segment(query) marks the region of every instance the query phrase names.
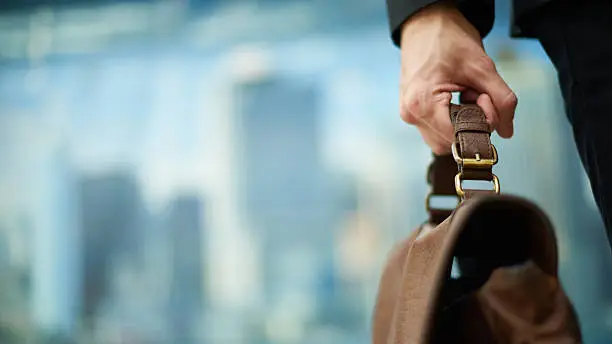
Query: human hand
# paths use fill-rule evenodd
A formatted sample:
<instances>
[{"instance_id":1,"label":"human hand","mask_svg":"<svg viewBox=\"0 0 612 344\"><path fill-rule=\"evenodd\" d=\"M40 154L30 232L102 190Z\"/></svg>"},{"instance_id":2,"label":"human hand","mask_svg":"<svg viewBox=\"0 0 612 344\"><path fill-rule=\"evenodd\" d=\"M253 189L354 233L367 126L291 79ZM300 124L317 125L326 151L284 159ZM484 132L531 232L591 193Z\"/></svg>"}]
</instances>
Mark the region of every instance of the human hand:
<instances>
[{"instance_id":1,"label":"human hand","mask_svg":"<svg viewBox=\"0 0 612 344\"><path fill-rule=\"evenodd\" d=\"M454 132L449 116L449 107L452 96L451 92L461 92L460 99L462 103L476 103L483 109L491 128L504 138L510 138L513 134L513 120L518 98L499 75L493 62L484 50L479 32L469 22L454 6L444 1L440 1L421 10L408 19L402 28L401 50L400 113L404 121L417 127L426 142L435 154L444 154L449 152L454 136Z\"/></svg>"}]
</instances>

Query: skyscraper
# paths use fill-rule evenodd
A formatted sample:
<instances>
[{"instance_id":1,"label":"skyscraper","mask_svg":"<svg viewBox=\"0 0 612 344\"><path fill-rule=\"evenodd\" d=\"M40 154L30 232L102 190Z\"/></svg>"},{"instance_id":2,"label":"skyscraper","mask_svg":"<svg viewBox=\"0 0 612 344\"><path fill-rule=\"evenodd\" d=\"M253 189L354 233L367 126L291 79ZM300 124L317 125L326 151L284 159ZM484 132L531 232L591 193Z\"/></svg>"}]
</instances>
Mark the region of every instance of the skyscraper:
<instances>
[{"instance_id":1,"label":"skyscraper","mask_svg":"<svg viewBox=\"0 0 612 344\"><path fill-rule=\"evenodd\" d=\"M315 86L285 79L271 77L243 84L238 87L237 93L240 106L239 111L239 145L245 205L249 214L255 221L278 219L282 216L302 216L312 218L310 211L316 211L316 203L322 194L322 166L319 145L318 95ZM288 232L283 228L266 226L265 232L280 231L280 235Z\"/></svg>"},{"instance_id":2,"label":"skyscraper","mask_svg":"<svg viewBox=\"0 0 612 344\"><path fill-rule=\"evenodd\" d=\"M196 341L198 324L204 305L203 295L204 295L202 254L203 206L202 202L198 196L190 195L181 195L172 201L166 221L167 229L171 243L172 268L169 301L169 319L174 342L186 343L192 343Z\"/></svg>"},{"instance_id":3,"label":"skyscraper","mask_svg":"<svg viewBox=\"0 0 612 344\"><path fill-rule=\"evenodd\" d=\"M142 216L142 202L139 187L133 176L123 171L118 171L102 175L86 176L81 180L79 194L80 220L83 254L83 296L82 315L88 320L97 313L99 304L108 296L109 284L111 280L110 270L113 264L125 259L138 260L138 245Z\"/></svg>"},{"instance_id":4,"label":"skyscraper","mask_svg":"<svg viewBox=\"0 0 612 344\"><path fill-rule=\"evenodd\" d=\"M78 314L79 300L74 296L79 294L81 275L79 271L81 253L77 223L75 191L76 181L70 165L66 149L49 149L37 162L34 182L32 186L37 192L33 209L32 266L32 306L34 323L42 333L64 337L72 337Z\"/></svg>"},{"instance_id":5,"label":"skyscraper","mask_svg":"<svg viewBox=\"0 0 612 344\"><path fill-rule=\"evenodd\" d=\"M238 85L236 92L238 103L238 155L243 208L251 228L262 241L262 277L265 303L271 310L281 312L284 307L295 307L293 314L299 323L307 314L302 315L298 305L313 305L325 298L321 293L332 292L320 286L319 281L333 263L333 245L332 220L338 203L332 198L333 192L322 161L319 110L320 99L316 85L303 81L268 74ZM284 321L292 321L284 317Z\"/></svg>"}]
</instances>

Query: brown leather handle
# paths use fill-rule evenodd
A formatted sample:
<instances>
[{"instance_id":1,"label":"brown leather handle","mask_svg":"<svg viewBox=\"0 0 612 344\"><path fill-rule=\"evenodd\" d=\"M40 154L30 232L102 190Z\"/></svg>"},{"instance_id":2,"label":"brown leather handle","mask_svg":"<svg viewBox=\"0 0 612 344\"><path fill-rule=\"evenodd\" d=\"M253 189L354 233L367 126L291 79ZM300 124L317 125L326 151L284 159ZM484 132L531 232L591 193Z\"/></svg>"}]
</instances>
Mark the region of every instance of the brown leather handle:
<instances>
[{"instance_id":1,"label":"brown leather handle","mask_svg":"<svg viewBox=\"0 0 612 344\"><path fill-rule=\"evenodd\" d=\"M492 181L494 184L494 192L499 193L499 182L493 173L492 168L497 162L497 153L490 140L491 128L486 119L484 111L477 105L457 105L451 104L450 109L450 116L454 129L455 141L453 147L453 156L459 168L459 173L455 180L457 191L460 196L467 198L481 192L464 192L461 187L461 181L466 179Z\"/></svg>"},{"instance_id":2,"label":"brown leather handle","mask_svg":"<svg viewBox=\"0 0 612 344\"><path fill-rule=\"evenodd\" d=\"M459 105L451 104L450 111L450 117L454 128L455 140L458 156L463 159L478 159L483 161L494 159L496 154L490 140L491 129L486 119L484 111L477 105ZM487 174L480 173L482 168L478 171L470 171L469 166L464 166L463 174L469 173L471 174L464 176L469 179L490 180L492 179L490 168ZM472 170L477 170L473 167Z\"/></svg>"},{"instance_id":3,"label":"brown leather handle","mask_svg":"<svg viewBox=\"0 0 612 344\"><path fill-rule=\"evenodd\" d=\"M433 224L439 224L452 213L452 209L440 209L431 207L429 201L432 196L450 196L459 194L462 198L469 198L481 193L488 193L492 191L473 190L462 190L461 181L466 179L491 181L495 184L493 191L499 191L499 183L492 171L492 167L497 161L497 153L490 139L491 129L484 112L478 105L460 105L450 104L450 118L454 128L454 139L453 154L434 156L427 173L427 180L431 187L426 206L429 214L429 222Z\"/></svg>"}]
</instances>

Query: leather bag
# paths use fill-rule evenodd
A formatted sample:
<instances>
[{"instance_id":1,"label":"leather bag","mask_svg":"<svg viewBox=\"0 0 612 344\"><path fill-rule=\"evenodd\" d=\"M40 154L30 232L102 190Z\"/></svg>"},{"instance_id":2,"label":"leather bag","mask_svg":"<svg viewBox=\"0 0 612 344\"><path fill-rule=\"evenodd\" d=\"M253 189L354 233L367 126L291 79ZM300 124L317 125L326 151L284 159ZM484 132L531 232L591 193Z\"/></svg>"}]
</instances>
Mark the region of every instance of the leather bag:
<instances>
[{"instance_id":1,"label":"leather bag","mask_svg":"<svg viewBox=\"0 0 612 344\"><path fill-rule=\"evenodd\" d=\"M450 105L450 114L455 133L452 155L434 156L427 175L432 192L427 196L428 221L395 246L387 260L380 280L373 318L373 344L571 344L582 343L578 318L571 302L566 295L558 277L558 256L556 238L551 224L545 213L533 203L523 198L499 194L499 180L491 171L498 159L496 150L490 141L491 130L481 108L476 105ZM435 209L430 206L431 199L440 196L459 196L458 206L453 209ZM493 190L467 190L462 185L464 180L483 180L493 183ZM457 277L451 276L453 262L457 263L461 274Z\"/></svg>"}]
</instances>

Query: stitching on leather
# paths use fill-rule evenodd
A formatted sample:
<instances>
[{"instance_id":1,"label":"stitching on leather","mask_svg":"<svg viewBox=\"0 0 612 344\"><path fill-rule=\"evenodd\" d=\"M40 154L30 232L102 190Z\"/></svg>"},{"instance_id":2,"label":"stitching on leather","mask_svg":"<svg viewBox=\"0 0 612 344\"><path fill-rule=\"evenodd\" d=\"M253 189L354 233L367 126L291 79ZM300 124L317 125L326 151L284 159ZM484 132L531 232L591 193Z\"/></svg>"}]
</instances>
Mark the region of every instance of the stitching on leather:
<instances>
[{"instance_id":1,"label":"stitching on leather","mask_svg":"<svg viewBox=\"0 0 612 344\"><path fill-rule=\"evenodd\" d=\"M459 136L460 142L461 155L463 156L464 152L465 140L464 135L460 133L458 136Z\"/></svg>"},{"instance_id":2,"label":"stitching on leather","mask_svg":"<svg viewBox=\"0 0 612 344\"><path fill-rule=\"evenodd\" d=\"M465 156L463 156L465 153L464 151L466 147L465 146L465 139L463 134L459 133L457 135L459 139L460 143L461 155L465 158ZM460 123L462 120L464 113L470 108L465 107L458 111L456 118L456 123Z\"/></svg>"}]
</instances>

